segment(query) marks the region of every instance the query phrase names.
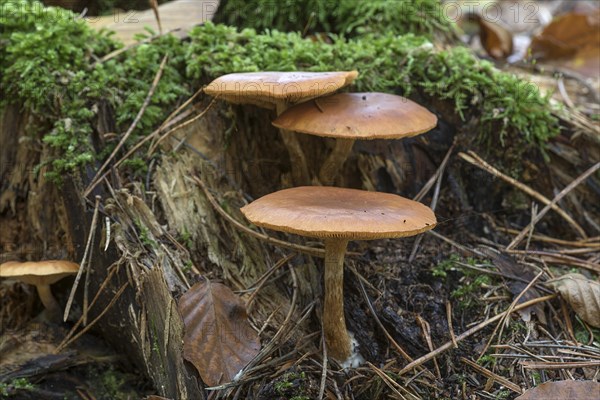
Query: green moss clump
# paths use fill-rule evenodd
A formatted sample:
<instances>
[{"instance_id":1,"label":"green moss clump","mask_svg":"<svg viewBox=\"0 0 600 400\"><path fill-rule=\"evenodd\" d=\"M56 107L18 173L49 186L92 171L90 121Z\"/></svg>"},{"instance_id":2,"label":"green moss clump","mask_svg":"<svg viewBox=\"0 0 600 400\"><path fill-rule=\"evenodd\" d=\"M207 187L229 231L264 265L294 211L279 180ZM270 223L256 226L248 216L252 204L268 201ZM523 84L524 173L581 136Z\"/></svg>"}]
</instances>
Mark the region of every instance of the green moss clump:
<instances>
[{"instance_id":1,"label":"green moss clump","mask_svg":"<svg viewBox=\"0 0 600 400\"><path fill-rule=\"evenodd\" d=\"M188 95L183 74L183 46L181 41L171 36L162 37L151 44L141 45L126 53L126 57L100 62L101 58L121 46L106 32L97 33L75 14L63 9L43 6L40 2L21 0L0 0L0 40L4 46L0 46L0 66L4 72L0 78L2 103L17 102L24 105L25 109L52 126L42 139L61 154L51 162L49 177L58 179L64 172L71 171L111 152L115 144L99 150L93 149L90 139L101 103L113 110L117 131L124 132L132 122L142 105L163 57L169 54L169 60L151 102L130 138L131 143L162 122L175 105L178 98Z\"/></svg>"},{"instance_id":2,"label":"green moss clump","mask_svg":"<svg viewBox=\"0 0 600 400\"><path fill-rule=\"evenodd\" d=\"M479 60L463 47L438 52L427 38L410 34L399 36L394 33L370 33L351 39L330 35L331 43L303 38L297 33L267 32L261 35L250 29L239 31L234 28L210 23L194 29L189 44L167 34L147 44L141 44L117 57L102 62L103 57L121 46L105 32L93 32L76 14L57 8L44 8L39 2L23 0L0 0L0 84L1 106L10 102L22 105L40 121L39 129L44 130L43 141L57 150L50 164L50 176L56 177L107 156L116 145L114 141L99 149L92 147L92 141L100 110L115 124L114 133L123 133L128 129L143 104L163 57L168 56L168 62L150 103L124 149L156 128L190 92L190 81L205 81L229 72L268 70L303 70L316 71L357 69L361 72L355 86L358 91L379 91L446 99L452 103L457 114L465 119L472 115L480 120L479 139L494 145L498 141L509 144L511 149L523 151L525 143L542 145L558 132L557 119L551 115L548 99L541 96L535 86L495 69L491 63ZM129 165L132 173L144 173L139 159Z\"/></svg>"},{"instance_id":3,"label":"green moss clump","mask_svg":"<svg viewBox=\"0 0 600 400\"><path fill-rule=\"evenodd\" d=\"M283 33L275 31L259 34L251 29L238 30L227 26L208 23L191 31L192 42L187 50L187 73L194 78L209 78L232 72L247 72L263 70L291 71L296 70L319 71L357 69L360 73L355 85L357 91L399 92L408 97L417 92L452 102L457 114L465 120L467 112L480 116L480 139L492 143L498 139L504 144L510 134L510 147L521 148L523 144L543 144L558 133L557 119L551 114L548 98L541 95L535 86L513 75L498 71L491 63L477 59L468 49L460 47L439 51L424 37L410 34L399 36L393 34L367 35L353 39L331 36L332 43L303 39L299 33Z\"/></svg>"},{"instance_id":4,"label":"green moss clump","mask_svg":"<svg viewBox=\"0 0 600 400\"><path fill-rule=\"evenodd\" d=\"M5 102L15 98L23 99L26 107L36 114L56 113L60 107L57 97L71 92L69 85L73 82L81 83L81 73L88 70L94 54L105 54L117 45L106 35L99 35L89 29L84 21L72 13L59 8L50 7L46 9L40 2L0 0L0 40L3 44L0 48L0 66L2 70L3 98Z\"/></svg>"},{"instance_id":5,"label":"green moss clump","mask_svg":"<svg viewBox=\"0 0 600 400\"><path fill-rule=\"evenodd\" d=\"M374 33L380 34L390 32L394 34L417 33L429 36L440 34L451 37L454 33L453 24L446 18L439 0L375 0L369 1L341 0L222 0L213 22L245 28L253 28L259 31L271 30L309 32L329 32L347 35Z\"/></svg>"}]
</instances>

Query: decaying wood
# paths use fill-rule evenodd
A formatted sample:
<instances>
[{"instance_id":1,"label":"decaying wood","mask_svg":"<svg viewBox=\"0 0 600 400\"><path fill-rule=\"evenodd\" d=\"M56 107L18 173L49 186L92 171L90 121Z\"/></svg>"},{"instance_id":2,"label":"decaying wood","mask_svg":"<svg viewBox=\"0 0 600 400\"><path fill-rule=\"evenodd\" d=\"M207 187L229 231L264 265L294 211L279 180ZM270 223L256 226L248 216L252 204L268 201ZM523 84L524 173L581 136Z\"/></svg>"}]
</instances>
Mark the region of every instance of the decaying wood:
<instances>
[{"instance_id":1,"label":"decaying wood","mask_svg":"<svg viewBox=\"0 0 600 400\"><path fill-rule=\"evenodd\" d=\"M152 379L160 393L171 398L195 398L204 399L203 393L195 376L196 372L184 362L182 355L183 349L183 322L177 310L177 305L167 285L159 265L143 276L140 297L144 299L145 306L143 310L146 316L138 315L140 325L140 335L143 331L147 336L139 336L144 358L144 362L148 369L147 373Z\"/></svg>"}]
</instances>

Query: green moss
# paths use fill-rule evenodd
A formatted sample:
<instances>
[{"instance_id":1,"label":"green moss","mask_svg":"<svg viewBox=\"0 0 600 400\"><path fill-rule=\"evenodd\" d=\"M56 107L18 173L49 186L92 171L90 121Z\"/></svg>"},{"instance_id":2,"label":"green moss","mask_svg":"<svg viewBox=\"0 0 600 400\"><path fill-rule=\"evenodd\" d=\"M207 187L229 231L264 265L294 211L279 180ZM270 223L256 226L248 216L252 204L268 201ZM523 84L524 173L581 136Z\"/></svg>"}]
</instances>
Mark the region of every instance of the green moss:
<instances>
[{"instance_id":1,"label":"green moss","mask_svg":"<svg viewBox=\"0 0 600 400\"><path fill-rule=\"evenodd\" d=\"M158 245L152 238L149 229L138 219L137 218L134 222L137 228L139 239L143 245L144 245L150 248L157 249Z\"/></svg>"},{"instance_id":2,"label":"green moss","mask_svg":"<svg viewBox=\"0 0 600 400\"><path fill-rule=\"evenodd\" d=\"M191 34L192 42L187 49L187 71L192 78L213 77L232 72L271 70L291 71L296 70L320 71L357 69L360 73L355 85L356 91L367 91L400 92L407 97L421 92L431 97L450 101L461 118L465 119L468 114L479 116L479 139L494 144L498 139L504 146L509 136L518 142L510 144L516 148L523 148L523 142L529 144L542 144L558 133L557 119L551 114L548 98L540 95L536 86L513 75L498 71L491 63L477 59L467 48L458 47L438 52L426 38L410 34L399 36L393 34L367 35L354 39L347 39L332 35L332 43L304 39L297 33L269 32L265 34L258 34L249 28L238 32L235 28L209 23L194 29Z\"/></svg>"},{"instance_id":3,"label":"green moss","mask_svg":"<svg viewBox=\"0 0 600 400\"><path fill-rule=\"evenodd\" d=\"M299 400L309 399L306 392L306 376L304 372L288 372L277 379L273 386L275 392L280 399Z\"/></svg>"},{"instance_id":4,"label":"green moss","mask_svg":"<svg viewBox=\"0 0 600 400\"><path fill-rule=\"evenodd\" d=\"M446 259L433 268L433 275L437 277L448 278L448 273L452 271L460 271L461 275L459 281L454 284L454 289L451 293L451 297L457 301L457 308L461 310L466 310L479 304L481 296L484 291L483 287L488 286L492 284L492 280L490 276L468 268L463 265L477 266L478 261L470 257L463 259L458 255L453 253Z\"/></svg>"},{"instance_id":5,"label":"green moss","mask_svg":"<svg viewBox=\"0 0 600 400\"><path fill-rule=\"evenodd\" d=\"M72 102L74 90L84 89L86 72L90 67L93 54L105 54L117 45L107 35L93 33L82 19L78 19L76 15L62 9L53 7L45 8L40 2L1 0L0 5L0 41L4 44L0 48L0 65L3 71L2 79L5 102L17 97L24 100L25 107L36 113L59 113L64 100Z\"/></svg>"},{"instance_id":6,"label":"green moss","mask_svg":"<svg viewBox=\"0 0 600 400\"><path fill-rule=\"evenodd\" d=\"M92 31L85 22L69 11L51 7L45 8L38 2L21 0L17 1L0 0L0 41L6 46L0 46L0 65L4 72L1 76L3 105L9 102L19 102L29 111L48 123L50 128L42 140L57 150L59 155L50 165L50 177L59 178L62 173L74 170L110 153L116 144L111 144L102 149L93 149L91 140L100 105L113 111L118 133L126 131L140 109L163 57L169 55L169 60L151 102L130 138L130 143L137 141L140 135L147 134L164 119L176 104L177 99L188 95L183 76L183 49L181 41L171 36L162 37L151 45L141 45L128 52L126 57L112 59L106 62L98 62L102 57L121 46L110 38L109 33ZM132 165L139 169L139 162Z\"/></svg>"},{"instance_id":7,"label":"green moss","mask_svg":"<svg viewBox=\"0 0 600 400\"><path fill-rule=\"evenodd\" d=\"M340 0L223 0L214 18L214 22L245 28L253 28L259 31L271 30L309 32L329 32L354 36L359 34L370 33L382 34L388 32L393 34L416 33L432 36L437 32L450 37L454 30L453 24L446 18L439 0L374 0L370 1Z\"/></svg>"},{"instance_id":8,"label":"green moss","mask_svg":"<svg viewBox=\"0 0 600 400\"><path fill-rule=\"evenodd\" d=\"M16 395L20 391L30 391L34 389L34 385L25 378L17 378L12 380L7 383L0 383L0 398L8 398Z\"/></svg>"},{"instance_id":9,"label":"green moss","mask_svg":"<svg viewBox=\"0 0 600 400\"><path fill-rule=\"evenodd\" d=\"M110 121L115 121L114 133L122 134L128 129L141 107L164 56L168 55L168 62L151 102L125 146L125 150L159 125L191 92L190 88L222 74L237 71L278 70L305 70L316 71L357 69L361 72L354 88L359 91L379 91L430 97L448 100L458 115L466 120L474 116L480 123L474 135L494 148L498 141L519 152L530 144L542 145L559 131L557 121L550 113L548 99L541 96L534 86L512 75L499 72L491 63L479 60L463 47L438 52L425 37L409 34L399 36L394 32L371 32L352 39L331 35L331 43L301 38L299 33L268 32L264 34L208 23L193 30L189 44L168 35L147 44L140 45L115 58L102 62L102 58L121 46L105 32L94 32L71 12L55 8L43 8L39 2L20 0L0 0L0 56L2 105L11 102L22 105L39 119L44 141L56 150L49 166L50 176L56 177L102 159L111 153L117 141L107 143L96 149L92 144L100 109ZM382 24L363 22L373 18L383 18L377 14L362 13L348 31L364 31ZM140 158L129 163L132 173L145 173ZM337 13L349 13L348 8L340 7ZM423 4L435 3L430 0L421 0Z\"/></svg>"}]
</instances>

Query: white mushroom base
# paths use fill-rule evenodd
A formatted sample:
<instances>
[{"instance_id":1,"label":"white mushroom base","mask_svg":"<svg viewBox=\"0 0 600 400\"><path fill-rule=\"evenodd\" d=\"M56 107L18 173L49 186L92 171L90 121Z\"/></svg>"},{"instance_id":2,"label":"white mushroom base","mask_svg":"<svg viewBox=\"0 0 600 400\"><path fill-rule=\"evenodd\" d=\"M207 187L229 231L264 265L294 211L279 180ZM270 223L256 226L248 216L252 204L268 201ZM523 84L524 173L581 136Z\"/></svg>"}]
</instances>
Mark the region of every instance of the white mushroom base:
<instances>
[{"instance_id":1,"label":"white mushroom base","mask_svg":"<svg viewBox=\"0 0 600 400\"><path fill-rule=\"evenodd\" d=\"M350 368L356 368L360 366L365 363L365 360L359 351L359 345L352 332L348 332L351 342L351 355L347 359L340 363L340 364L344 370Z\"/></svg>"}]
</instances>

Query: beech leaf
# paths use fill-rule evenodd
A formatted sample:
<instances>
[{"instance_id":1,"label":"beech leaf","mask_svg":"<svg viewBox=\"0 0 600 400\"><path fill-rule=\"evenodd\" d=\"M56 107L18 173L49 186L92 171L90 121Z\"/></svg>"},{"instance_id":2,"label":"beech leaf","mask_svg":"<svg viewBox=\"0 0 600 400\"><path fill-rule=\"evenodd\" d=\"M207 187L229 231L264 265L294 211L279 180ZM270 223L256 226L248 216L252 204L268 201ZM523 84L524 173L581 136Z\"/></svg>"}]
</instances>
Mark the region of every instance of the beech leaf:
<instances>
[{"instance_id":1,"label":"beech leaf","mask_svg":"<svg viewBox=\"0 0 600 400\"><path fill-rule=\"evenodd\" d=\"M595 9L584 13L580 12L567 13L556 18L538 35L533 38L530 48L532 56L537 59L545 60L554 65L567 68L592 78L598 78L600 69L600 36L598 32L600 25L600 9Z\"/></svg>"},{"instance_id":2,"label":"beech leaf","mask_svg":"<svg viewBox=\"0 0 600 400\"><path fill-rule=\"evenodd\" d=\"M482 45L490 56L496 59L505 59L513 53L513 36L507 29L495 22L487 20L479 15L477 19L480 30L479 34Z\"/></svg>"},{"instance_id":3,"label":"beech leaf","mask_svg":"<svg viewBox=\"0 0 600 400\"><path fill-rule=\"evenodd\" d=\"M570 400L596 400L600 398L600 383L593 381L581 381L566 380L562 381L547 382L526 391L514 400L547 400L551 399Z\"/></svg>"},{"instance_id":4,"label":"beech leaf","mask_svg":"<svg viewBox=\"0 0 600 400\"><path fill-rule=\"evenodd\" d=\"M485 254L500 271L508 277L515 277L522 278L522 280L512 279L508 279L506 284L513 297L519 296L527 286L530 281L534 279L535 275L532 270L524 265L520 264L513 258L510 255L486 248L480 248L480 251ZM518 311L518 312L524 322L529 322L531 319L531 312L535 313L538 319L541 323L546 324L545 308L543 304L537 304ZM519 299L518 304L528 301L541 296L540 292L534 287L530 287Z\"/></svg>"},{"instance_id":5,"label":"beech leaf","mask_svg":"<svg viewBox=\"0 0 600 400\"><path fill-rule=\"evenodd\" d=\"M576 313L587 323L595 327L600 327L600 283L596 281L591 280L580 274L575 273L571 273L549 281L548 284L558 291L561 295L571 306Z\"/></svg>"},{"instance_id":6,"label":"beech leaf","mask_svg":"<svg viewBox=\"0 0 600 400\"><path fill-rule=\"evenodd\" d=\"M194 285L179 299L178 309L184 321L185 329L183 352L184 358L195 366L204 382L210 386L214 386L232 381L238 372L248 364L258 353L260 349L260 339L248 321L245 305L238 296L223 284L211 282L207 279Z\"/></svg>"}]
</instances>

